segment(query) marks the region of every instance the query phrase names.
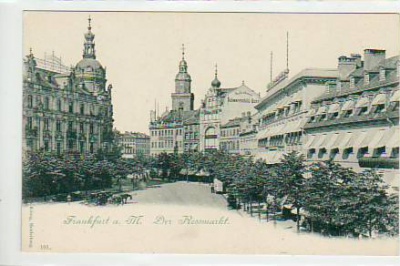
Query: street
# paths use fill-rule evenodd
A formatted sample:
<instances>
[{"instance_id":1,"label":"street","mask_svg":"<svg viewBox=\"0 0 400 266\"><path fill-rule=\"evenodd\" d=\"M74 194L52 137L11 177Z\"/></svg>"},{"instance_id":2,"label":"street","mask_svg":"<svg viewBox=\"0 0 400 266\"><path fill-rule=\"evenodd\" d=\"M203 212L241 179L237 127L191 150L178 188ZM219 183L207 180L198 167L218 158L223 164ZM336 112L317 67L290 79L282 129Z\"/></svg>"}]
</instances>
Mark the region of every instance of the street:
<instances>
[{"instance_id":1,"label":"street","mask_svg":"<svg viewBox=\"0 0 400 266\"><path fill-rule=\"evenodd\" d=\"M23 239L23 248L27 251L41 251L41 244L45 243L50 252L117 252L144 253L241 254L255 254L340 255L398 255L398 245L397 238L364 240L340 238L329 238L314 234L306 233L296 234L294 222L290 221L274 223L261 221L241 211L228 210L223 196L210 193L209 185L197 183L176 182L132 192L133 198L124 205L109 204L105 206L85 205L81 202L63 203L34 203L30 205L23 205L23 236L34 235L32 239Z\"/></svg>"},{"instance_id":2,"label":"street","mask_svg":"<svg viewBox=\"0 0 400 266\"><path fill-rule=\"evenodd\" d=\"M160 186L156 186L143 190L135 191L133 201L137 201L138 203L165 204L173 204L185 206L190 206L194 205L222 209L226 209L226 201L222 195L210 193L210 184L196 183L181 181L182 182L170 183Z\"/></svg>"}]
</instances>

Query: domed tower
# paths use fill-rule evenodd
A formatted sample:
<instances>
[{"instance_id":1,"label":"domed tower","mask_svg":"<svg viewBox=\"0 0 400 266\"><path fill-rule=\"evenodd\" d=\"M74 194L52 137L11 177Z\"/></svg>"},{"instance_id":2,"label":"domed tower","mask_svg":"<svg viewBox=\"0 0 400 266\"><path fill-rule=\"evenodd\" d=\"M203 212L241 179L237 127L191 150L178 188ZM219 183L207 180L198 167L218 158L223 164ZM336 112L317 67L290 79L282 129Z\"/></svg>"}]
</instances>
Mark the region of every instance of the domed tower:
<instances>
[{"instance_id":1,"label":"domed tower","mask_svg":"<svg viewBox=\"0 0 400 266\"><path fill-rule=\"evenodd\" d=\"M218 74L217 65L215 65L215 77L213 81L211 83L212 88L216 89L220 88L221 84L221 83L218 79Z\"/></svg>"},{"instance_id":2,"label":"domed tower","mask_svg":"<svg viewBox=\"0 0 400 266\"><path fill-rule=\"evenodd\" d=\"M171 98L172 96L172 109L178 111L184 111L193 110L194 95L191 91L191 77L187 71L188 67L184 55L185 57L184 45L182 45L182 59L179 65L179 71L175 79L175 93L172 93Z\"/></svg>"},{"instance_id":3,"label":"domed tower","mask_svg":"<svg viewBox=\"0 0 400 266\"><path fill-rule=\"evenodd\" d=\"M83 59L78 62L74 70L77 81L77 87L85 92L95 94L101 94L105 92L106 76L105 70L102 66L98 60L96 60L95 45L94 39L95 37L91 30L91 19L89 16L88 23L88 32L84 36L85 38L83 54Z\"/></svg>"}]
</instances>

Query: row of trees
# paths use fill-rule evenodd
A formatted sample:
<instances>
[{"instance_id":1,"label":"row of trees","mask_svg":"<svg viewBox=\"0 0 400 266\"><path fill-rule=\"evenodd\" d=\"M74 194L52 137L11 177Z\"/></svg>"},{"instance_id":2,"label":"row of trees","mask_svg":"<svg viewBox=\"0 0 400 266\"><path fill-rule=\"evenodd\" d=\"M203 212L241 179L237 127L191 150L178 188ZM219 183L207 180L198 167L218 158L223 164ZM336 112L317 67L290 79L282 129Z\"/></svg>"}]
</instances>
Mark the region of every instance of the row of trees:
<instances>
[{"instance_id":1,"label":"row of trees","mask_svg":"<svg viewBox=\"0 0 400 266\"><path fill-rule=\"evenodd\" d=\"M23 198L45 197L57 194L108 188L133 173L142 173L146 169L153 169L153 177L176 179L180 174L182 169L195 173L202 172L207 173L208 179L216 178L223 182L230 202L252 212L254 204L263 205L267 220L271 215L276 220L276 213L282 210L284 205L291 207L295 214L298 230L303 222L309 230L335 235L360 234L371 235L375 231L394 235L398 234L398 196L388 195L388 187L383 181L381 175L372 170L359 173L329 161L306 165L304 157L294 152L286 155L279 164L269 165L262 161L256 161L251 158L230 154L220 151L203 153L197 152L180 154L176 153L170 154L162 153L156 158L139 157L134 159L122 159L116 156L109 157L100 152L94 155L67 154L60 157L40 152L30 152L25 157L23 171Z\"/></svg>"},{"instance_id":2,"label":"row of trees","mask_svg":"<svg viewBox=\"0 0 400 266\"><path fill-rule=\"evenodd\" d=\"M77 153L71 153L60 156L43 152L42 150L37 152L28 152L24 158L23 167L23 189L22 193L24 199L42 197L46 200L48 196L63 193L70 193L76 191L84 191L110 188L114 184L119 184L121 179L126 178L128 174L141 173L150 167L151 162L147 158L125 159L106 156L101 150L96 154L89 154L81 155Z\"/></svg>"},{"instance_id":3,"label":"row of trees","mask_svg":"<svg viewBox=\"0 0 400 266\"><path fill-rule=\"evenodd\" d=\"M398 235L398 195L389 195L389 191L380 174L373 170L368 170L361 173L357 173L351 169L343 167L331 161L322 162L306 165L304 156L293 152L284 156L280 163L275 165L268 165L262 161L255 161L251 158L236 155L232 155L219 151L214 152L161 155L158 159L158 164L169 166L169 172L177 174L182 169L190 169L194 171L207 171L211 176L220 180L224 183L230 202L234 201L236 206L240 206L251 211L254 204L260 206L261 202L265 207L265 213L267 220L271 214L282 210L283 206L291 206L299 230L302 223L309 230L331 235L357 235L362 234L371 236L375 232ZM163 164L164 158L168 158L168 164Z\"/></svg>"}]
</instances>

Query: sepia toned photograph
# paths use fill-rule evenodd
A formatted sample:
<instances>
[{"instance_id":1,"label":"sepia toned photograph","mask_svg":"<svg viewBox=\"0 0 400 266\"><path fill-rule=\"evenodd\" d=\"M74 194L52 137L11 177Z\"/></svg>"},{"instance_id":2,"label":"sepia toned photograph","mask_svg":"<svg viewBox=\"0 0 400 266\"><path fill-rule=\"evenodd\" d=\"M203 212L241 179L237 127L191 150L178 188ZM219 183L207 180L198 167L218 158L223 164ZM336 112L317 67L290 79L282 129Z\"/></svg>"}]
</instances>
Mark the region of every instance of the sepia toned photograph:
<instances>
[{"instance_id":1,"label":"sepia toned photograph","mask_svg":"<svg viewBox=\"0 0 400 266\"><path fill-rule=\"evenodd\" d=\"M400 25L399 14L303 13L151 12L23 11L22 112L22 205L21 238L22 252L73 253L306 255L399 256L399 177Z\"/></svg>"}]
</instances>

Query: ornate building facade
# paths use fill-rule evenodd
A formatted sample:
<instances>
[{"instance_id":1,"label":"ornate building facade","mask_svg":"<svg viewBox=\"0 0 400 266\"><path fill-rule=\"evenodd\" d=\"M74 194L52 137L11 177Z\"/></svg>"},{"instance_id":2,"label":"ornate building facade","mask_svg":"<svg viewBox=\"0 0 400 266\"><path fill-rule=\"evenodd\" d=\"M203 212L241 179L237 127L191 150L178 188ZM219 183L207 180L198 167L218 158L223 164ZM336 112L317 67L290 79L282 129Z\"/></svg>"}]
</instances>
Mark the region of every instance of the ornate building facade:
<instances>
[{"instance_id":1,"label":"ornate building facade","mask_svg":"<svg viewBox=\"0 0 400 266\"><path fill-rule=\"evenodd\" d=\"M305 126L305 131L307 135L304 147L304 151L309 161L317 161L330 159L359 171L365 168L377 168L383 173L387 182L395 183L398 188L399 146L399 109L400 93L399 89L400 69L399 55L387 59L384 50L372 49L365 49L363 61L361 55L341 56L338 60L338 69L339 75L335 86L319 97L312 101L311 111L308 115L308 122Z\"/></svg>"},{"instance_id":2,"label":"ornate building facade","mask_svg":"<svg viewBox=\"0 0 400 266\"><path fill-rule=\"evenodd\" d=\"M229 120L240 116L244 112L254 112L254 106L260 102L260 95L256 93L248 87L242 82L241 86L233 88L221 88L221 83L218 79L217 70L216 68L214 80L211 82L211 86L207 92L200 108L200 151L212 150L216 150L220 149L221 130L221 126L229 122Z\"/></svg>"},{"instance_id":3,"label":"ornate building facade","mask_svg":"<svg viewBox=\"0 0 400 266\"><path fill-rule=\"evenodd\" d=\"M43 150L61 155L66 152L93 153L101 149L105 151L111 149L113 142L113 123L112 88L111 84L106 87L106 71L96 59L96 53L94 39L95 35L91 32L91 21L89 17L88 32L84 34L85 40L82 60L77 63L75 67L69 69L61 64L60 59L57 63L35 58L31 51L24 61L23 86L23 129L24 150L31 151Z\"/></svg>"}]
</instances>

